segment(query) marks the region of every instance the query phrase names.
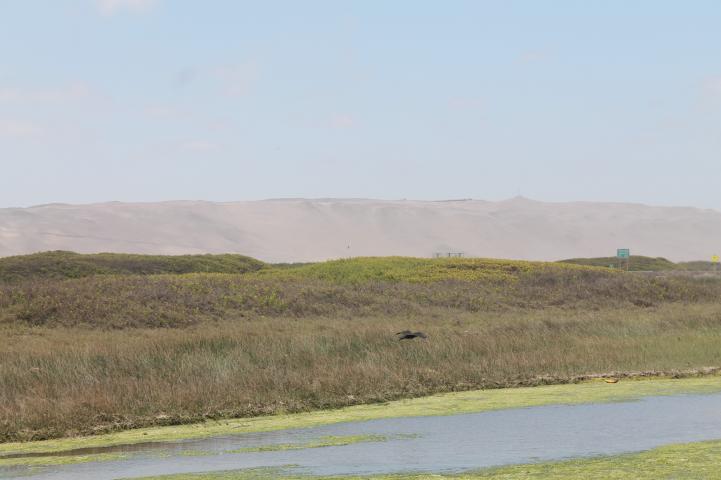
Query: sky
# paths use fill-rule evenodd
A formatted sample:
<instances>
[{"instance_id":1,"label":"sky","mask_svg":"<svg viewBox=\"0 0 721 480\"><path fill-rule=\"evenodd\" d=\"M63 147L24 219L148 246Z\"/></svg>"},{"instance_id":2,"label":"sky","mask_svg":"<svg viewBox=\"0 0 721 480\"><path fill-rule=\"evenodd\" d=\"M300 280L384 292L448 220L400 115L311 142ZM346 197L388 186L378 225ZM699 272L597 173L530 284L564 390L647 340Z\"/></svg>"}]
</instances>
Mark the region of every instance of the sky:
<instances>
[{"instance_id":1,"label":"sky","mask_svg":"<svg viewBox=\"0 0 721 480\"><path fill-rule=\"evenodd\" d=\"M284 0L0 0L0 207L27 206L54 202L157 201L180 199L226 201L292 197L353 197L425 200L467 198L498 200L520 195L542 201L611 201L721 208L721 1L608 0L564 1Z\"/></svg>"}]
</instances>

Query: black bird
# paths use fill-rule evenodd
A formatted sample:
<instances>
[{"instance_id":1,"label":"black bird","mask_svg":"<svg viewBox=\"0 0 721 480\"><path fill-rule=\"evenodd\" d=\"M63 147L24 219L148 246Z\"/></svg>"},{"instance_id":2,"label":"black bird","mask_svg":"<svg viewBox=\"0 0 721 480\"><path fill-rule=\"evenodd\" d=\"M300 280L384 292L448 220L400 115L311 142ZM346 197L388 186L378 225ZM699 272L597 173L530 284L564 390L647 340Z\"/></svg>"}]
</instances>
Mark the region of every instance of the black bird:
<instances>
[{"instance_id":1,"label":"black bird","mask_svg":"<svg viewBox=\"0 0 721 480\"><path fill-rule=\"evenodd\" d=\"M405 340L417 338L421 338L426 339L427 335L424 333L419 331L415 332L412 332L408 330L403 330L405 331L398 332L395 334L399 336L399 340Z\"/></svg>"}]
</instances>

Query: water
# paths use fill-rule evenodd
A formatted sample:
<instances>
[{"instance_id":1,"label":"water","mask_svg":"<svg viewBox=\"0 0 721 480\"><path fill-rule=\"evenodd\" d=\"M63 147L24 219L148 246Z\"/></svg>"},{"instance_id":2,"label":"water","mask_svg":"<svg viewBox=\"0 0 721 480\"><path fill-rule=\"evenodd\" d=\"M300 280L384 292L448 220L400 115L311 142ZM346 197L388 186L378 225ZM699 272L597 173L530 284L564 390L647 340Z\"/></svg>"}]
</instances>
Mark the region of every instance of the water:
<instances>
[{"instance_id":1,"label":"water","mask_svg":"<svg viewBox=\"0 0 721 480\"><path fill-rule=\"evenodd\" d=\"M450 416L397 418L338 424L321 427L249 434L145 446L113 447L112 451L125 451L131 455L126 460L48 467L32 471L25 468L0 468L0 478L19 478L39 480L102 480L176 473L202 472L293 465L302 472L321 475L370 474L417 471L436 472L455 472L493 466L642 451L666 444L721 439L721 393L704 395L684 395L649 397L633 402L601 404L545 406ZM230 450L273 444L301 444L328 436L346 436L351 435L379 435L388 437L388 441L357 443L343 446L245 453L226 453ZM205 451L205 456L188 456L189 452Z\"/></svg>"}]
</instances>

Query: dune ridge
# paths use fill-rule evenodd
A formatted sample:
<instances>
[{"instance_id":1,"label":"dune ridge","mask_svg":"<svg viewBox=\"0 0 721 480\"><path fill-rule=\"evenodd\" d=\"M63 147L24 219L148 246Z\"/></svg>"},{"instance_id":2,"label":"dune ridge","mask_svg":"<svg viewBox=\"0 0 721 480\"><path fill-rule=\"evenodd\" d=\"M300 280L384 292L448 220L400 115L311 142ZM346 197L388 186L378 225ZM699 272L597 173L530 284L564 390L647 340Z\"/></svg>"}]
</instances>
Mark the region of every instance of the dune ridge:
<instances>
[{"instance_id":1,"label":"dune ridge","mask_svg":"<svg viewBox=\"0 0 721 480\"><path fill-rule=\"evenodd\" d=\"M614 255L616 248L630 248L633 253L663 257L673 261L705 260L721 252L721 211L687 207L660 207L637 204L579 202L553 203L517 198L496 202L469 199L438 201L351 199L282 199L232 202L176 201L149 203L112 202L82 205L52 204L23 208L0 208L0 257L51 250L70 250L82 253L114 252L162 254L239 253L270 262L303 262L355 256L376 256L395 255L429 257L436 252L462 252L468 256L541 260Z\"/></svg>"}]
</instances>

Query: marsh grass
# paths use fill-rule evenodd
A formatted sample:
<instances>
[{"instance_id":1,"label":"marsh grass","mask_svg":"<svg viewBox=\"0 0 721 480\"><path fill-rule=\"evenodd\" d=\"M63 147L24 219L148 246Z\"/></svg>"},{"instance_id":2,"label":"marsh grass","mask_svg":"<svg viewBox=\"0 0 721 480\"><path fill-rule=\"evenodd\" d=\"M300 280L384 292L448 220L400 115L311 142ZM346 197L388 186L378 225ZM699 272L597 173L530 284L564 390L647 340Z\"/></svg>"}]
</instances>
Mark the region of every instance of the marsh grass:
<instances>
[{"instance_id":1,"label":"marsh grass","mask_svg":"<svg viewBox=\"0 0 721 480\"><path fill-rule=\"evenodd\" d=\"M720 365L721 309L721 282L711 279L645 277L584 266L475 259L431 260L393 257L343 260L313 264L263 268L243 274L204 273L148 275L103 274L67 279L32 276L0 286L0 441L18 441L107 432L139 427L332 408L452 391L565 382L580 374L628 370L668 370ZM429 339L398 343L393 333L405 329L423 330Z\"/></svg>"},{"instance_id":2,"label":"marsh grass","mask_svg":"<svg viewBox=\"0 0 721 480\"><path fill-rule=\"evenodd\" d=\"M418 396L447 391L558 383L586 373L633 370L667 370L721 364L721 313L717 304L669 305L657 309L631 308L581 312L547 309L539 311L473 314L442 309L429 310L423 318L393 317L336 318L330 323L326 317L231 319L179 329L134 329L103 331L80 328L5 328L0 349L0 429L4 441L37 439L105 432L150 425L166 425L214 419L314 410ZM397 343L393 333L410 325L428 332L429 340Z\"/></svg>"}]
</instances>

